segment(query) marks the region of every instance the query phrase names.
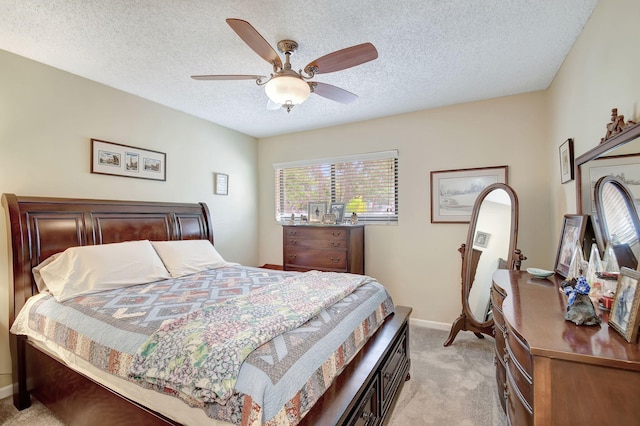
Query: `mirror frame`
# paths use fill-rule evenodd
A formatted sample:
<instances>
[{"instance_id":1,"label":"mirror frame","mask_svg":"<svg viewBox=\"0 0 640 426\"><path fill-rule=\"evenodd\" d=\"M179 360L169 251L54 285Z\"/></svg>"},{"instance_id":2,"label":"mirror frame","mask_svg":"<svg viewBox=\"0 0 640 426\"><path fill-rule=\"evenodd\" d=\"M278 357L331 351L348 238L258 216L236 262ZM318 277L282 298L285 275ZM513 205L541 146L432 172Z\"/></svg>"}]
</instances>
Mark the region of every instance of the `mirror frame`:
<instances>
[{"instance_id":1,"label":"mirror frame","mask_svg":"<svg viewBox=\"0 0 640 426\"><path fill-rule=\"evenodd\" d=\"M590 214L593 212L583 212L582 197L582 185L581 166L586 163L601 157L606 153L639 137L640 137L640 123L628 127L625 131L624 131L602 142L597 146L576 158L574 165L574 173L576 185L575 191L576 189L577 212L580 214Z\"/></svg>"},{"instance_id":2,"label":"mirror frame","mask_svg":"<svg viewBox=\"0 0 640 426\"><path fill-rule=\"evenodd\" d=\"M486 321L479 321L474 317L468 302L469 294L473 283L471 281L473 256L470 255L473 245L477 224L478 217L480 213L480 207L488 194L497 189L502 189L508 194L511 200L511 210L510 239L506 261L507 269L519 269L520 262L526 258L520 254L517 248L518 222L519 208L517 195L511 187L504 183L494 183L484 188L476 199L469 224L466 242L459 250L462 255L462 281L461 286L462 314L453 322L449 336L443 346L448 346L452 343L459 331L472 331L479 338L483 338L482 334L495 337L494 322L493 317Z\"/></svg>"}]
</instances>

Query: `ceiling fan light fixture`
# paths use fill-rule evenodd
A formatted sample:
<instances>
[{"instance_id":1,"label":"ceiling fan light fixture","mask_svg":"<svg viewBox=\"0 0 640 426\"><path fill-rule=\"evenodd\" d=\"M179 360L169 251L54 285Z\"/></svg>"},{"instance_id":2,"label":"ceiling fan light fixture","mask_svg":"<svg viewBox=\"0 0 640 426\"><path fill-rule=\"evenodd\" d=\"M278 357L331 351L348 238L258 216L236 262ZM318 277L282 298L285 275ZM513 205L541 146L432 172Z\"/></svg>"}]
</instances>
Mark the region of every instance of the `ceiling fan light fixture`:
<instances>
[{"instance_id":1,"label":"ceiling fan light fixture","mask_svg":"<svg viewBox=\"0 0 640 426\"><path fill-rule=\"evenodd\" d=\"M298 105L305 101L309 96L311 91L308 83L298 77L283 75L285 76L276 76L266 83L265 87L265 91L268 97L274 102L281 105Z\"/></svg>"}]
</instances>

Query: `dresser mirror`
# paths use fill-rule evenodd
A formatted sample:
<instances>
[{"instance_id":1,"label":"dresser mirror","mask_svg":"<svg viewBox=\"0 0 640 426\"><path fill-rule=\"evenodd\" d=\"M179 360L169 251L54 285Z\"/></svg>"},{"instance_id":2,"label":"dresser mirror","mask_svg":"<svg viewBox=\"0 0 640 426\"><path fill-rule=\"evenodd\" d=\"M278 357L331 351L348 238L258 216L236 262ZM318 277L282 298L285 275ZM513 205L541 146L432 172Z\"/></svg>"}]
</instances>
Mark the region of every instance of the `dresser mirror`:
<instances>
[{"instance_id":1,"label":"dresser mirror","mask_svg":"<svg viewBox=\"0 0 640 426\"><path fill-rule=\"evenodd\" d=\"M601 177L609 175L618 176L629 186L636 199L640 197L640 138L640 123L628 127L625 131L610 138L575 159L575 166L576 192L578 213L592 215L594 224L598 222L595 201L595 184ZM602 249L602 240L599 234L601 226L595 226L598 242Z\"/></svg>"},{"instance_id":2,"label":"dresser mirror","mask_svg":"<svg viewBox=\"0 0 640 426\"><path fill-rule=\"evenodd\" d=\"M518 264L522 258L516 251L518 222L518 201L515 192L507 184L497 183L485 188L479 195L475 202L471 218L466 242L459 250L462 255L462 314L453 322L449 337L443 346L449 346L460 331L472 331L481 339L484 334L493 336L493 321L490 298L493 273L498 269L512 269L517 259Z\"/></svg>"},{"instance_id":3,"label":"dresser mirror","mask_svg":"<svg viewBox=\"0 0 640 426\"><path fill-rule=\"evenodd\" d=\"M605 247L610 246L614 253L620 267L624 266L637 270L640 251L640 222L634 197L629 188L620 178L613 176L604 176L597 181L595 187L595 199L596 211L599 218L600 234L602 239L602 243Z\"/></svg>"}]
</instances>

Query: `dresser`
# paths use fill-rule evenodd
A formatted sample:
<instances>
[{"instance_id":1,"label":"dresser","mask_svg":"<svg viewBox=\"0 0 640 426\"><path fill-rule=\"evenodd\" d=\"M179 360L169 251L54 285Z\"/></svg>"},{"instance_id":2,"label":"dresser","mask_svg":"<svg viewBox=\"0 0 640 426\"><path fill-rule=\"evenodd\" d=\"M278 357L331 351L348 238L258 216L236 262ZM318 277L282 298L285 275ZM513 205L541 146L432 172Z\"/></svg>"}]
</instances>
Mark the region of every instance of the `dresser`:
<instances>
[{"instance_id":1,"label":"dresser","mask_svg":"<svg viewBox=\"0 0 640 426\"><path fill-rule=\"evenodd\" d=\"M364 225L283 225L283 269L291 271L303 271L316 270L336 272L347 272L357 274L364 274Z\"/></svg>"},{"instance_id":2,"label":"dresser","mask_svg":"<svg viewBox=\"0 0 640 426\"><path fill-rule=\"evenodd\" d=\"M564 319L567 298L559 289L562 278L554 276L548 279L535 279L526 272L499 270L493 275L492 299L495 328L496 376L498 388L510 425L576 425L599 424L631 425L640 423L640 405L638 401L640 390L640 345L627 343L614 329L607 327L608 313L602 313L602 323L598 326L578 326Z\"/></svg>"}]
</instances>

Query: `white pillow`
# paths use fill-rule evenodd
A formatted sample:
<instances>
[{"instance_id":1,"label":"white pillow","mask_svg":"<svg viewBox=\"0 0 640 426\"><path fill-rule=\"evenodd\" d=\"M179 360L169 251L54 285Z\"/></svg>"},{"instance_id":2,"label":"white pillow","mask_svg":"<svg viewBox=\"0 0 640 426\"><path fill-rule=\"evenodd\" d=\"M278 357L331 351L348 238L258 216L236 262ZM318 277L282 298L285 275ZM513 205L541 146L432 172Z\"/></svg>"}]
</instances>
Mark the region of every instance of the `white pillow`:
<instances>
[{"instance_id":1,"label":"white pillow","mask_svg":"<svg viewBox=\"0 0 640 426\"><path fill-rule=\"evenodd\" d=\"M63 253L58 254L50 261L46 261L34 268L34 274L36 281L41 280L56 299L61 302L80 295L146 283L170 278L169 274L151 244L148 240L67 248Z\"/></svg>"},{"instance_id":2,"label":"white pillow","mask_svg":"<svg viewBox=\"0 0 640 426\"><path fill-rule=\"evenodd\" d=\"M48 289L40 273L40 270L62 255L61 252L50 256L38 265L32 269L33 274L35 282L39 292L43 292L48 291Z\"/></svg>"},{"instance_id":3,"label":"white pillow","mask_svg":"<svg viewBox=\"0 0 640 426\"><path fill-rule=\"evenodd\" d=\"M220 268L227 265L227 263L216 250L209 240L180 240L176 241L153 241L151 242L171 276L175 278L199 272L203 270Z\"/></svg>"}]
</instances>

